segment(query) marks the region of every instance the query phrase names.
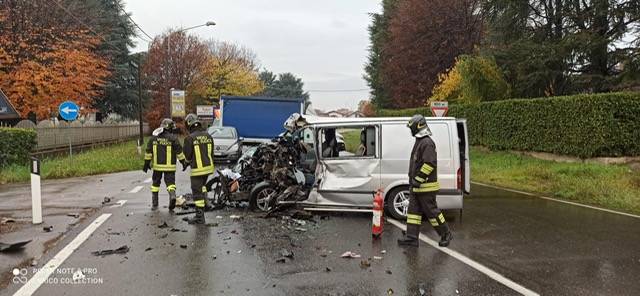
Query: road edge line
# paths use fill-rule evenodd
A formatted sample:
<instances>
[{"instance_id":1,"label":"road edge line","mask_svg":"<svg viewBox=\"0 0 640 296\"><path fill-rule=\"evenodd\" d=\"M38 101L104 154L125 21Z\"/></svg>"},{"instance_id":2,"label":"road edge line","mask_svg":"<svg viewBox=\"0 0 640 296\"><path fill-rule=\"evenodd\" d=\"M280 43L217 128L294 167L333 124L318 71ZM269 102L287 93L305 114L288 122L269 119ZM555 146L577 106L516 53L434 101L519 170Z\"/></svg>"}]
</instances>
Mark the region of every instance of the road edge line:
<instances>
[{"instance_id":1,"label":"road edge line","mask_svg":"<svg viewBox=\"0 0 640 296\"><path fill-rule=\"evenodd\" d=\"M505 286L525 296L539 296L539 294L511 280L504 276L481 264L463 255L458 252L448 248L439 247L438 242L435 241L420 233L419 237L422 241L465 264L482 273ZM387 221L402 230L406 229L405 225L395 219L387 218Z\"/></svg>"},{"instance_id":2,"label":"road edge line","mask_svg":"<svg viewBox=\"0 0 640 296\"><path fill-rule=\"evenodd\" d=\"M498 186L482 183L473 181L470 183L486 187L502 190L520 194L526 195L543 199L576 206L592 209L625 216L640 219L640 215L637 215L604 208L568 201L550 197L543 196L532 193L517 190Z\"/></svg>"},{"instance_id":3,"label":"road edge line","mask_svg":"<svg viewBox=\"0 0 640 296\"><path fill-rule=\"evenodd\" d=\"M61 250L51 259L23 286L12 295L15 296L29 296L34 294L37 290L62 263L85 241L89 238L91 234L101 226L112 214L106 212L97 218L81 232L66 246Z\"/></svg>"}]
</instances>

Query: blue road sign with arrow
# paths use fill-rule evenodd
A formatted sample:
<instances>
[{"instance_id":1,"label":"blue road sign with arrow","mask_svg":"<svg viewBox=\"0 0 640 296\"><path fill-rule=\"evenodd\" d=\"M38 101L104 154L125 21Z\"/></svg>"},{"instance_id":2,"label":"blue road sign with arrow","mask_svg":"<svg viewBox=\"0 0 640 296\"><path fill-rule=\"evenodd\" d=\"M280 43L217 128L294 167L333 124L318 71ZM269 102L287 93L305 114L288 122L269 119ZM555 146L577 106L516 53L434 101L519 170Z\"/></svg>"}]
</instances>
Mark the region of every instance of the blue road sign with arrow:
<instances>
[{"instance_id":1,"label":"blue road sign with arrow","mask_svg":"<svg viewBox=\"0 0 640 296\"><path fill-rule=\"evenodd\" d=\"M79 112L80 109L78 105L73 102L69 101L66 101L59 105L59 115L65 120L69 121L73 121L77 119Z\"/></svg>"}]
</instances>

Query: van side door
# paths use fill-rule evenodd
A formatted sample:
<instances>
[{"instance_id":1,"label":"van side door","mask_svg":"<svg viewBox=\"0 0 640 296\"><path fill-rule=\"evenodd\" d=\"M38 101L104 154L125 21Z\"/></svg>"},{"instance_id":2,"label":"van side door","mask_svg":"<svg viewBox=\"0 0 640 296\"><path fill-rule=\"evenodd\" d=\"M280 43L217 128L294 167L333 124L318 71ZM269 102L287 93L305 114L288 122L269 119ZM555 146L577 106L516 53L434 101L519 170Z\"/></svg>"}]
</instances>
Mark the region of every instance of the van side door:
<instances>
[{"instance_id":1,"label":"van side door","mask_svg":"<svg viewBox=\"0 0 640 296\"><path fill-rule=\"evenodd\" d=\"M322 203L329 205L338 205L364 207L371 207L372 193L381 186L380 173L381 166L380 147L380 125L375 125L359 124L361 125L337 126L323 126L317 129L317 146L319 158L317 176L319 182L317 191L322 197Z\"/></svg>"}]
</instances>

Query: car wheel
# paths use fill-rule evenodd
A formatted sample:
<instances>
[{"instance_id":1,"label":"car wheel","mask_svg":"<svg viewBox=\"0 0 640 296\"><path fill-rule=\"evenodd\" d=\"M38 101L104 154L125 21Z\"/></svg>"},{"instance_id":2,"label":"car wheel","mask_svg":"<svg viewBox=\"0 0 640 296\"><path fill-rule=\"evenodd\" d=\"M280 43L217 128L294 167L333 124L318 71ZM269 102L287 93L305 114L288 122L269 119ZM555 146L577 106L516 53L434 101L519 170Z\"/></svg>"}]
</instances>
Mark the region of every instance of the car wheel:
<instances>
[{"instance_id":1,"label":"car wheel","mask_svg":"<svg viewBox=\"0 0 640 296\"><path fill-rule=\"evenodd\" d=\"M385 208L388 214L393 218L399 220L405 220L407 213L409 205L409 196L410 194L408 186L401 186L395 188L389 192L385 205Z\"/></svg>"},{"instance_id":2,"label":"car wheel","mask_svg":"<svg viewBox=\"0 0 640 296\"><path fill-rule=\"evenodd\" d=\"M271 184L266 182L263 182L256 185L252 190L250 196L250 201L249 206L251 210L258 210L264 212L268 212L271 208L269 198L271 194L272 194L276 191Z\"/></svg>"}]
</instances>

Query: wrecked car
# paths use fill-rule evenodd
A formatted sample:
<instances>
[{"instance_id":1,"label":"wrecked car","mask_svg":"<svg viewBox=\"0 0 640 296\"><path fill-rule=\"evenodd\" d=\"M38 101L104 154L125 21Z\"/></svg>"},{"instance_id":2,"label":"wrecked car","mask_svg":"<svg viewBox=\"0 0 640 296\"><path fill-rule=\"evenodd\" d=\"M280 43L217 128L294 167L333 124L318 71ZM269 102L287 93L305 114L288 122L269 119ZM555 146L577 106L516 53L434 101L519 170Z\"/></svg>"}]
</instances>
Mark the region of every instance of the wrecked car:
<instances>
[{"instance_id":1,"label":"wrecked car","mask_svg":"<svg viewBox=\"0 0 640 296\"><path fill-rule=\"evenodd\" d=\"M385 194L385 208L392 217L402 219L406 216L409 200L409 184L407 174L411 149L414 141L406 127L409 118L335 118L304 116L294 114L284 123L291 137L278 140L274 153L264 161L270 165L264 170L269 172L262 181L254 186L250 194L250 204L263 211L269 210L276 203L298 203L315 210L329 210L337 208L352 210L369 210L372 206L372 193L382 187ZM438 158L438 177L441 187L437 197L439 208L463 210L463 193L470 193L470 170L468 137L466 120L449 117L427 118L427 120L437 146ZM340 148L338 134L344 143L344 149ZM273 159L274 155L285 158Z\"/></svg>"}]
</instances>

